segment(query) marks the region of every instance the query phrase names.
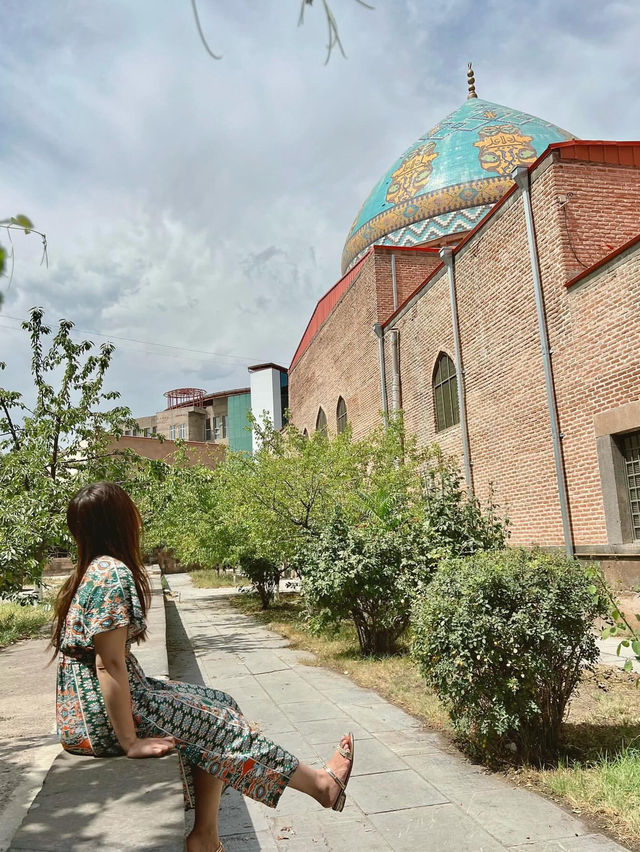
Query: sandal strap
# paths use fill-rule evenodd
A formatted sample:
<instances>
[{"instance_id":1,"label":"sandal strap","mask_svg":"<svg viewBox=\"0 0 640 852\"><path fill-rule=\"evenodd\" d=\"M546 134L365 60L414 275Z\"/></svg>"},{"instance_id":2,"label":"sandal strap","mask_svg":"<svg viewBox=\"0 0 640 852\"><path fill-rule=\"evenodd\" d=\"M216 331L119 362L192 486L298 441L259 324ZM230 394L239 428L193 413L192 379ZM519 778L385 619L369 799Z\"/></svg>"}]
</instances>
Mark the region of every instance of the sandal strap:
<instances>
[{"instance_id":1,"label":"sandal strap","mask_svg":"<svg viewBox=\"0 0 640 852\"><path fill-rule=\"evenodd\" d=\"M346 791L346 786L343 781L339 778L329 766L324 765L324 770L336 781L343 792Z\"/></svg>"},{"instance_id":2,"label":"sandal strap","mask_svg":"<svg viewBox=\"0 0 640 852\"><path fill-rule=\"evenodd\" d=\"M352 753L350 749L339 746L336 749L337 752L347 760L352 761L353 757Z\"/></svg>"}]
</instances>

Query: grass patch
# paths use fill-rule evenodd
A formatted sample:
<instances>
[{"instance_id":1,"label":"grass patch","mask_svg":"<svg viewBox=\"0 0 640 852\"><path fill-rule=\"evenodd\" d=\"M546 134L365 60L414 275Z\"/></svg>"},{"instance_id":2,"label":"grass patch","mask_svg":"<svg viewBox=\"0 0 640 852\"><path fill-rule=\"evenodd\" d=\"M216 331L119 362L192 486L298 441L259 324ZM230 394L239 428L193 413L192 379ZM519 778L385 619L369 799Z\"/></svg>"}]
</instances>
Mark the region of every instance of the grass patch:
<instances>
[{"instance_id":1,"label":"grass patch","mask_svg":"<svg viewBox=\"0 0 640 852\"><path fill-rule=\"evenodd\" d=\"M39 635L45 625L48 625L52 617L51 605L41 604L22 606L16 603L0 602L0 647L4 647L18 640Z\"/></svg>"},{"instance_id":2,"label":"grass patch","mask_svg":"<svg viewBox=\"0 0 640 852\"><path fill-rule=\"evenodd\" d=\"M219 572L214 569L198 569L191 572L190 575L193 585L198 588L223 588L248 585L250 581L241 574L236 574L223 571Z\"/></svg>"},{"instance_id":3,"label":"grass patch","mask_svg":"<svg viewBox=\"0 0 640 852\"><path fill-rule=\"evenodd\" d=\"M525 768L507 771L507 775L515 784L531 788L567 806L585 818L591 818L635 852L640 852L640 690L635 687L636 677L610 667L598 667L595 673L586 673L571 703L564 729L564 748L558 765L542 769ZM383 697L420 719L431 727L446 732L451 730L448 716L438 699L426 686L415 663L407 655L361 658L354 628L348 622L331 632L313 633L304 618L302 600L293 594L281 599L264 612L254 595L240 595L229 599L233 606L290 639L293 647L315 653L318 664L347 675L358 685L375 690Z\"/></svg>"}]
</instances>

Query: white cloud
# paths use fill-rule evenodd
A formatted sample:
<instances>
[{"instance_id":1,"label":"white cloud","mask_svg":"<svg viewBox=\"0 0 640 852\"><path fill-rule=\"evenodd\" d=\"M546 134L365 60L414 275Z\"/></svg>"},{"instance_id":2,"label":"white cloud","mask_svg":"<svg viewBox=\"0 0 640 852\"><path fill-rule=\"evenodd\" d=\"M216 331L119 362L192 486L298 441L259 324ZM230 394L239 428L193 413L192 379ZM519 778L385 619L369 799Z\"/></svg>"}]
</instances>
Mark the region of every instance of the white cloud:
<instances>
[{"instance_id":1,"label":"white cloud","mask_svg":"<svg viewBox=\"0 0 640 852\"><path fill-rule=\"evenodd\" d=\"M51 319L67 315L82 329L247 357L227 360L120 342L111 379L137 414L157 409L168 387L193 384L212 390L248 382L244 365L252 359L288 362L317 299L338 277L342 244L355 213L378 177L413 140L465 99L467 59L474 59L480 96L543 116L586 138L629 138L637 134L639 105L635 93L635 53L640 31L634 0L608 3L541 0L525 4L496 0L444 0L437 4L416 0L381 0L373 13L348 0L332 0L349 60L335 54L328 67L323 66L326 36L320 3L308 9L304 28L297 30L297 3L199 0L202 21L213 48L225 55L221 63L209 59L198 40L188 2L167 4L149 0L67 0L63 2L3 0L3 29L0 35L0 181L1 215L25 211L49 237L51 268L39 268L39 245L33 237L18 238L15 277L3 309L5 315L22 316L32 304L44 304ZM6 382L27 386L27 350L0 320L0 358L12 362Z\"/></svg>"}]
</instances>

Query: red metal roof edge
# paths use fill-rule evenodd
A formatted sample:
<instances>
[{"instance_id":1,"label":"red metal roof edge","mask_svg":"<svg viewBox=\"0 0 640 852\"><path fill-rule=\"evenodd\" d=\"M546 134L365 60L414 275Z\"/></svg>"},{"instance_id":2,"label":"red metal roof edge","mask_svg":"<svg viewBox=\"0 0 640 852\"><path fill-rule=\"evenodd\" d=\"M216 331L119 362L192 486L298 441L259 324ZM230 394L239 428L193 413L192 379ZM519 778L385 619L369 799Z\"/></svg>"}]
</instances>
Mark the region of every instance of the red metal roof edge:
<instances>
[{"instance_id":1,"label":"red metal roof edge","mask_svg":"<svg viewBox=\"0 0 640 852\"><path fill-rule=\"evenodd\" d=\"M431 246L423 246L419 245L413 246L398 246L383 244L374 244L371 248L375 251L382 251L386 253L407 252L436 253L440 250L439 249Z\"/></svg>"},{"instance_id":2,"label":"red metal roof edge","mask_svg":"<svg viewBox=\"0 0 640 852\"><path fill-rule=\"evenodd\" d=\"M581 272L565 283L564 287L568 288L572 286L588 276L635 245L640 243L640 233L633 238L612 251L586 269Z\"/></svg>"},{"instance_id":3,"label":"red metal roof edge","mask_svg":"<svg viewBox=\"0 0 640 852\"><path fill-rule=\"evenodd\" d=\"M302 349L302 344L320 305L349 275L353 274L372 252L374 247L372 245L357 263L351 269L347 270L335 284L319 299L306 326L297 348L292 359L289 370L293 369L298 359L306 350L307 346Z\"/></svg>"},{"instance_id":4,"label":"red metal roof edge","mask_svg":"<svg viewBox=\"0 0 640 852\"><path fill-rule=\"evenodd\" d=\"M250 393L250 388L242 388L225 391L214 392L204 395L203 400L205 401L211 399L230 396L243 394Z\"/></svg>"},{"instance_id":5,"label":"red metal roof edge","mask_svg":"<svg viewBox=\"0 0 640 852\"><path fill-rule=\"evenodd\" d=\"M624 141L618 142L614 141L580 140L573 139L561 142L551 143L533 163L527 167L530 174L549 156L556 150L571 147L586 145L622 146L626 147L640 144L636 141ZM458 245L451 247L454 256L463 248L484 225L507 201L518 190L515 183L508 191L464 237ZM443 267L440 263L425 279L404 301L396 310L382 325L383 329L387 327L417 294Z\"/></svg>"}]
</instances>

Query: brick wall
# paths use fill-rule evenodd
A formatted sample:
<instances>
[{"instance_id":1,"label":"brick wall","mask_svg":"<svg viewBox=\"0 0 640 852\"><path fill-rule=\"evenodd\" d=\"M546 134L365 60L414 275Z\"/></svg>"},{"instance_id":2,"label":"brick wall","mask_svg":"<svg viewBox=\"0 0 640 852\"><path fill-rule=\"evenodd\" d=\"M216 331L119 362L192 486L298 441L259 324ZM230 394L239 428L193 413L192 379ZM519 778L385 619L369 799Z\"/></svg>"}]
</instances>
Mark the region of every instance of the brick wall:
<instances>
[{"instance_id":1,"label":"brick wall","mask_svg":"<svg viewBox=\"0 0 640 852\"><path fill-rule=\"evenodd\" d=\"M111 439L109 446L110 452L129 448L144 458L155 460L162 460L170 464L173 463L176 450L176 442L168 439L163 441L153 438L123 436L119 439ZM190 464L214 468L224 456L225 448L219 444L185 441L187 456Z\"/></svg>"},{"instance_id":2,"label":"brick wall","mask_svg":"<svg viewBox=\"0 0 640 852\"><path fill-rule=\"evenodd\" d=\"M342 395L347 405L347 415L356 436L362 436L377 426L380 421L381 400L379 376L378 341L373 331L373 325L386 319L393 311L391 255L396 254L396 280L400 302L410 295L440 262L437 252L409 251L392 251L387 247L376 247L363 266L360 274L342 298L289 375L289 398L293 424L313 433L319 406L323 408L327 416L329 432L336 432L336 410L338 399Z\"/></svg>"},{"instance_id":3,"label":"brick wall","mask_svg":"<svg viewBox=\"0 0 640 852\"><path fill-rule=\"evenodd\" d=\"M640 249L631 249L567 290L565 283L583 268L573 256L591 265L640 231L640 169L562 161L550 156L532 175L532 200L553 366L574 535L577 546L602 546L607 540L594 425L595 415L640 398ZM475 492L485 500L491 489L510 517L513 543L562 546L563 536L541 350L522 196L513 194L455 255L459 324L466 387L469 435ZM365 434L379 422L380 396L376 339L370 328L390 310L391 251L375 248L359 278L341 300L291 374L291 405L295 424L312 432L319 404L325 408L331 431L335 431L335 408L339 394L347 400L349 419L357 436ZM462 462L460 425L436 434L431 378L441 350L454 357L447 275L436 270L423 288L419 299L393 321L400 334L401 395L407 428L423 445L435 440ZM397 254L400 300L407 297L438 262L435 256L425 255L419 260ZM391 404L391 335L386 331L387 396Z\"/></svg>"},{"instance_id":4,"label":"brick wall","mask_svg":"<svg viewBox=\"0 0 640 852\"><path fill-rule=\"evenodd\" d=\"M348 420L353 424L355 435L361 436L372 430L379 422L380 399L377 339L373 332L373 326L377 319L375 270L375 256L373 252L366 260L359 275L344 295L300 359L289 373L289 401L293 424L301 430L314 431L319 407L323 408L326 414L330 433L336 432L336 411L338 399L341 395L346 402Z\"/></svg>"},{"instance_id":5,"label":"brick wall","mask_svg":"<svg viewBox=\"0 0 640 852\"><path fill-rule=\"evenodd\" d=\"M608 264L563 294L570 320L570 333L561 334L554 328L551 337L554 350L553 358L567 479L570 497L572 524L576 541L579 545L597 545L607 542L603 500L596 448L594 418L597 414L640 400L640 247Z\"/></svg>"}]
</instances>

